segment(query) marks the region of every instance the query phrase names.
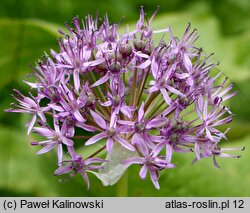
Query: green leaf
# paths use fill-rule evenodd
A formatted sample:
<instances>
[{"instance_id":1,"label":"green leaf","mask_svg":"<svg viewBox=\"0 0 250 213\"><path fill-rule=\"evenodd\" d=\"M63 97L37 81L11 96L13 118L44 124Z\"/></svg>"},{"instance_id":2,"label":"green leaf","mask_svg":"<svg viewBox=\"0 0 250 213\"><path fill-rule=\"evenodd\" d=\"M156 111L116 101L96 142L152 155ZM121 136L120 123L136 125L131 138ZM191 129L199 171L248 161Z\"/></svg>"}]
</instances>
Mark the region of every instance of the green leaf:
<instances>
[{"instance_id":1,"label":"green leaf","mask_svg":"<svg viewBox=\"0 0 250 213\"><path fill-rule=\"evenodd\" d=\"M0 175L0 188L3 188L9 191L10 195L13 192L22 192L27 194L38 195L38 196L46 193L50 196L56 195L55 188L51 185L50 179L45 171L46 166L52 170L49 172L53 172L53 167L49 167L48 164L55 165L52 160L57 160L50 154L48 155L42 160L41 156L36 156L34 148L29 145L29 140L27 136L25 136L26 132L20 133L15 130L6 128L1 126L0 129L1 146L5 148L0 149L0 166L1 170ZM46 190L50 187L49 191Z\"/></svg>"},{"instance_id":2,"label":"green leaf","mask_svg":"<svg viewBox=\"0 0 250 213\"><path fill-rule=\"evenodd\" d=\"M57 47L57 43L55 37L59 35L59 33L56 33L58 26L53 24L48 23L43 21L31 19L23 20L4 19L0 19L0 39L2 42L0 52L1 57L0 62L0 67L1 73L4 73L4 77L0 78L0 88L7 84L18 79L21 83L27 73L31 73L30 64L34 64L34 63L45 51L49 52L51 48Z\"/></svg>"},{"instance_id":3,"label":"green leaf","mask_svg":"<svg viewBox=\"0 0 250 213\"><path fill-rule=\"evenodd\" d=\"M115 184L121 177L124 173L128 167L128 166L121 164L122 161L130 157L136 156L136 153L128 150L123 147L118 143L115 143L113 147L112 152L111 154L108 153L106 157L106 160L110 161L102 164L104 168L104 169L99 172L100 173L95 172L91 172L94 174L101 180L104 186L111 186Z\"/></svg>"}]
</instances>

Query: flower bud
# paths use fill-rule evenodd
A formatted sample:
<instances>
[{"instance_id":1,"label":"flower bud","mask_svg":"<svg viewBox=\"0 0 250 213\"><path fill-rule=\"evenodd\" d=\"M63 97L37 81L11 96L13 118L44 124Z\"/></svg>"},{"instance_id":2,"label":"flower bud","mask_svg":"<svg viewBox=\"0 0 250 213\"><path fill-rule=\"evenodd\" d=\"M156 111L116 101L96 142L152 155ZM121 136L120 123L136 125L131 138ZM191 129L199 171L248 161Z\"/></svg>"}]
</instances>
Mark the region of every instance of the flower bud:
<instances>
[{"instance_id":1,"label":"flower bud","mask_svg":"<svg viewBox=\"0 0 250 213\"><path fill-rule=\"evenodd\" d=\"M114 135L115 135L116 132L114 128L110 127L107 129L107 135L110 137Z\"/></svg>"},{"instance_id":2,"label":"flower bud","mask_svg":"<svg viewBox=\"0 0 250 213\"><path fill-rule=\"evenodd\" d=\"M142 51L140 50L144 49L145 45L146 45L144 41L140 40L134 40L133 44L135 48L137 51Z\"/></svg>"},{"instance_id":3,"label":"flower bud","mask_svg":"<svg viewBox=\"0 0 250 213\"><path fill-rule=\"evenodd\" d=\"M120 72L121 68L121 66L119 62L115 62L117 63L112 63L109 68L110 71L114 74L116 74Z\"/></svg>"},{"instance_id":4,"label":"flower bud","mask_svg":"<svg viewBox=\"0 0 250 213\"><path fill-rule=\"evenodd\" d=\"M122 56L127 57L130 55L131 55L132 51L132 46L129 44L123 44L119 46L119 51Z\"/></svg>"}]
</instances>

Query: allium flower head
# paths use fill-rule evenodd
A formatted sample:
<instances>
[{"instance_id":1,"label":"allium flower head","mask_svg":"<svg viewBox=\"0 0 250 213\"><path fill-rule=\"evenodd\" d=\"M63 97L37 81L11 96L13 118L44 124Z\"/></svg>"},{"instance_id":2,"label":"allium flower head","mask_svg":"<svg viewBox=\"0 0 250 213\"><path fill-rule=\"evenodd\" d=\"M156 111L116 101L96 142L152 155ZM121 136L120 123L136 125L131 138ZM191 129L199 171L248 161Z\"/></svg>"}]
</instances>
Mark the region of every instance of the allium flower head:
<instances>
[{"instance_id":1,"label":"allium flower head","mask_svg":"<svg viewBox=\"0 0 250 213\"><path fill-rule=\"evenodd\" d=\"M225 101L233 97L237 93L232 91L234 85L229 83L227 79L220 84L219 78L220 74L213 76L212 69L219 64L213 62L212 54L207 56L200 48L195 46L195 42L198 38L197 30L193 30L189 23L182 37L178 40L169 26L164 29L154 30L152 24L156 11L148 20L142 7L135 31L128 31L123 34L118 33L119 24L111 24L106 16L100 24L98 18L94 19L89 15L84 22L77 17L73 19L72 25L66 25L68 32L59 31L62 36L59 40L60 51L51 50L51 54L39 61L33 69L36 77L34 82L24 81L31 87L31 91L27 97L17 90L14 90L14 99L19 103L13 104L14 108L6 111L31 114L32 118L28 125L28 133L33 132L44 137L43 141L30 143L35 146L43 146L37 154L44 154L56 148L58 156L56 175L70 173L70 177L80 173L89 186L88 171L101 178L100 174L107 169L105 165L112 165L112 155L118 156L121 149L123 158L119 163L122 169L134 164L138 164L140 168L139 176L144 179L149 175L155 187L160 188L158 181L160 172L163 170L176 167L172 157L177 152L182 153L191 152L195 155L193 163L204 158L212 157L215 166L218 168L217 157L236 158L240 156L223 153L227 150L237 150L242 148L220 148L220 142L226 138L226 134L229 130L222 131L220 127L232 121L233 115L229 107L225 105ZM102 146L92 154L87 157L83 150L87 146L95 146ZM165 35L158 43L153 37L157 32ZM96 158L97 154L106 152L107 160Z\"/></svg>"}]
</instances>

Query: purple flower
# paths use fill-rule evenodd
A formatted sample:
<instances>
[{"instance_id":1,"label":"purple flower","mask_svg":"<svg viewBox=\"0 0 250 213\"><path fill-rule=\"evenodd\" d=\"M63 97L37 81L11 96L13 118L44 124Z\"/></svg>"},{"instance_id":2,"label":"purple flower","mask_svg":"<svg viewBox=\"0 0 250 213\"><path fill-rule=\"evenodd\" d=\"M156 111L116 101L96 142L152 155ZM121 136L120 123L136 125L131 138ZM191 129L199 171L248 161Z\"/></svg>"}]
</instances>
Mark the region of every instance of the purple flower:
<instances>
[{"instance_id":1,"label":"purple flower","mask_svg":"<svg viewBox=\"0 0 250 213\"><path fill-rule=\"evenodd\" d=\"M217 141L217 139L224 138L226 139L224 134L217 129L215 128L218 126L229 123L232 121L232 115L229 115L223 118L222 117L224 114L228 112L224 106L221 110L217 105L212 105L211 109L209 111L208 106L209 108L207 99L205 100L200 96L196 103L196 110L197 114L201 120L202 124L196 127L198 135L205 133L206 137L213 142Z\"/></svg>"},{"instance_id":2,"label":"purple flower","mask_svg":"<svg viewBox=\"0 0 250 213\"><path fill-rule=\"evenodd\" d=\"M116 141L126 148L132 151L135 151L135 148L126 140L119 135L122 133L126 133L128 132L128 128L121 126L117 127L116 120L116 118L111 118L111 120L109 124L99 115L95 112L94 111L90 111L91 114L93 118L97 124L103 131L94 136L87 141L86 141L85 145L88 145L93 144L97 142L102 139L107 138L107 144L106 142L107 151L111 153L114 141Z\"/></svg>"},{"instance_id":3,"label":"purple flower","mask_svg":"<svg viewBox=\"0 0 250 213\"><path fill-rule=\"evenodd\" d=\"M103 169L103 166L97 165L94 164L99 163L107 162L108 161L98 158L91 158L84 160L83 160L81 156L76 156L75 159L67 161L62 161L67 165L61 165L54 173L54 175L61 175L65 174L70 173L70 176L68 177L72 177L79 173L80 173L87 185L88 190L90 187L90 182L87 173L88 172L90 171ZM90 165L93 164L95 165Z\"/></svg>"},{"instance_id":4,"label":"purple flower","mask_svg":"<svg viewBox=\"0 0 250 213\"><path fill-rule=\"evenodd\" d=\"M161 127L165 124L165 119L162 117L157 117L147 120L145 118L144 106L145 106L144 102L143 102L140 107L138 111L138 116L137 116L135 121L119 121L119 123L130 126L134 129L132 130L133 134L131 142L134 145L138 143L146 143L149 147L153 148L154 147L154 143L151 141L158 142L159 142L160 138L159 136L149 134L150 131L154 129L157 129Z\"/></svg>"},{"instance_id":5,"label":"purple flower","mask_svg":"<svg viewBox=\"0 0 250 213\"><path fill-rule=\"evenodd\" d=\"M166 124L161 130L160 134L161 136L161 140L154 148L152 152L154 156L158 156L160 152L161 152L163 148L166 148L166 156L165 154L166 161L170 163L172 159L173 153L174 152L181 152L183 153L192 151L190 149L186 147L187 144L192 143L196 140L196 136L190 135L189 124L185 123L181 120L171 119Z\"/></svg>"},{"instance_id":6,"label":"purple flower","mask_svg":"<svg viewBox=\"0 0 250 213\"><path fill-rule=\"evenodd\" d=\"M238 150L242 151L246 148L245 147L237 148L221 148L217 146L219 145L215 143L213 144L209 143L209 141L206 141L202 143L196 143L195 150L196 154L196 158L192 161L193 164L200 160L201 158L205 158L212 157L213 159L213 163L215 167L220 168L220 167L216 159L216 157L229 158L239 158L242 156L238 155L235 155L224 153L224 151L234 151Z\"/></svg>"},{"instance_id":7,"label":"purple flower","mask_svg":"<svg viewBox=\"0 0 250 213\"><path fill-rule=\"evenodd\" d=\"M61 130L58 122L55 118L54 120L54 130L48 127L49 126L41 127L34 127L33 130L35 132L42 136L44 136L48 139L47 140L39 142L32 142L31 144L35 146L38 145L45 146L41 150L36 153L38 154L43 154L48 152L57 146L58 162L59 165L61 165L63 157L63 144L70 147L73 146L74 142L70 139L67 136L67 130L65 125L62 125Z\"/></svg>"},{"instance_id":8,"label":"purple flower","mask_svg":"<svg viewBox=\"0 0 250 213\"><path fill-rule=\"evenodd\" d=\"M127 106L125 100L125 94L123 82L119 79L115 82L113 81L112 80L111 85L112 95L109 91L107 95L108 99L109 100L103 103L99 103L103 106L107 106L105 107L111 106L112 108L112 114L115 114L112 116L115 116L119 114L119 112L120 112L127 117L131 119L132 117L132 113L133 113L135 109L131 106Z\"/></svg>"},{"instance_id":9,"label":"purple flower","mask_svg":"<svg viewBox=\"0 0 250 213\"><path fill-rule=\"evenodd\" d=\"M41 107L39 106L40 100L39 98L36 98L32 96L31 97L27 97L22 94L17 90L14 90L16 96L13 96L14 99L18 101L20 105L14 104L14 103L11 105L17 107L17 109L9 109L4 111L9 112L13 112L22 113L33 114L33 116L31 120L28 125L28 130L27 134L29 135L37 119L37 115L41 120L41 121L45 123L46 122L46 118L44 114L44 112L49 111L50 107Z\"/></svg>"},{"instance_id":10,"label":"purple flower","mask_svg":"<svg viewBox=\"0 0 250 213\"><path fill-rule=\"evenodd\" d=\"M168 168L174 168L175 166L160 157L153 157L146 145L142 143L143 144L138 145L138 148L139 150L143 156L144 157L135 157L129 158L123 161L122 163L126 165L138 164L143 166L142 167L139 173L140 177L143 179L145 179L147 174L147 172L149 172L151 180L154 185L157 189L161 189L160 188L158 181L159 176L158 174L159 170L165 169Z\"/></svg>"}]
</instances>

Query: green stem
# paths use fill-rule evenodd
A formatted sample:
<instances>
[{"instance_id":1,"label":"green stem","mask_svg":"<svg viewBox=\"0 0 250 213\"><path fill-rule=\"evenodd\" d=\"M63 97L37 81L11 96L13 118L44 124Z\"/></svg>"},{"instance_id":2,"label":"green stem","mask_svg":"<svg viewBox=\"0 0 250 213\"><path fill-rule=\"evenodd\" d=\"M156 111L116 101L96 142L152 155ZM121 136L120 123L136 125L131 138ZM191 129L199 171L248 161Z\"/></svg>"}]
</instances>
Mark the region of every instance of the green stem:
<instances>
[{"instance_id":1,"label":"green stem","mask_svg":"<svg viewBox=\"0 0 250 213\"><path fill-rule=\"evenodd\" d=\"M86 158L86 159L93 158L94 157L105 149L106 149L106 145L105 145L99 149L95 152Z\"/></svg>"},{"instance_id":2,"label":"green stem","mask_svg":"<svg viewBox=\"0 0 250 213\"><path fill-rule=\"evenodd\" d=\"M116 193L117 197L127 197L128 195L128 171L126 171L121 178L117 184Z\"/></svg>"}]
</instances>

